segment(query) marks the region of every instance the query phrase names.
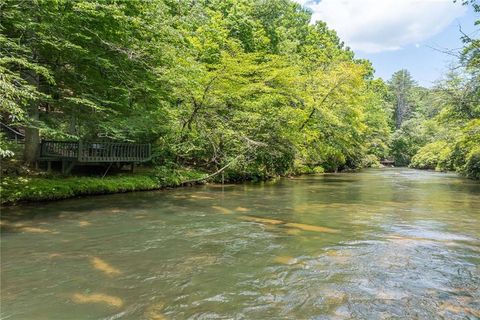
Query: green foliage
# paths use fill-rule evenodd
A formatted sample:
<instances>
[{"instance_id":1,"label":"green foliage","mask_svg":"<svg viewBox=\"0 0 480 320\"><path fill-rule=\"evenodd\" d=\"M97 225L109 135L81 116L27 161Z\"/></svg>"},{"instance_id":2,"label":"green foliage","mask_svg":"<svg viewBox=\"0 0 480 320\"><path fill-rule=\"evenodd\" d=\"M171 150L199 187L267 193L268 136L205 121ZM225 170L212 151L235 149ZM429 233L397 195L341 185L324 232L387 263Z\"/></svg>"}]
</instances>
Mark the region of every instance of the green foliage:
<instances>
[{"instance_id":1,"label":"green foliage","mask_svg":"<svg viewBox=\"0 0 480 320\"><path fill-rule=\"evenodd\" d=\"M458 138L453 151L453 160L455 169L469 177L478 179L480 173L479 168L478 155L480 148L480 119L474 119L466 124Z\"/></svg>"},{"instance_id":2,"label":"green foliage","mask_svg":"<svg viewBox=\"0 0 480 320\"><path fill-rule=\"evenodd\" d=\"M413 156L410 165L410 167L422 169L430 169L440 171L446 171L452 169L452 151L449 145L446 141L436 141L431 143L430 143L419 149L417 153Z\"/></svg>"},{"instance_id":3,"label":"green foliage","mask_svg":"<svg viewBox=\"0 0 480 320\"><path fill-rule=\"evenodd\" d=\"M2 160L13 157L14 156L14 152L13 150L15 146L14 146L12 142L8 141L5 137L5 136L1 131L0 133L0 160Z\"/></svg>"},{"instance_id":4,"label":"green foliage","mask_svg":"<svg viewBox=\"0 0 480 320\"><path fill-rule=\"evenodd\" d=\"M476 38L473 38L468 35L464 34L462 40L465 45L462 52L462 58L461 56L462 61L466 67L472 70L478 70L480 67L480 39ZM476 0L464 0L461 2L465 5L471 5L476 13L480 13L480 3ZM480 26L480 18L475 21L475 26Z\"/></svg>"},{"instance_id":5,"label":"green foliage","mask_svg":"<svg viewBox=\"0 0 480 320\"><path fill-rule=\"evenodd\" d=\"M401 127L392 135L391 148L391 153L397 166L405 166L409 164L412 158L418 151L421 147L428 143L432 132L436 129L428 128L435 125L432 123L426 123L423 119L413 118L403 122Z\"/></svg>"},{"instance_id":6,"label":"green foliage","mask_svg":"<svg viewBox=\"0 0 480 320\"><path fill-rule=\"evenodd\" d=\"M363 159L362 167L380 168L381 166L380 162L378 157L372 154L368 155Z\"/></svg>"},{"instance_id":7,"label":"green foliage","mask_svg":"<svg viewBox=\"0 0 480 320\"><path fill-rule=\"evenodd\" d=\"M165 42L175 41L177 37L169 31L173 28L163 22L165 7L161 2L102 2L84 1L80 2L42 1L29 2L3 1L0 13L1 44L0 49L0 85L2 89L2 108L15 117L14 122L26 123L30 120L25 118L28 108L33 102L40 112L40 126L44 137L71 135L75 137L89 138L102 136L120 139L138 139L139 124L144 136L154 128L158 128L166 114L161 107L166 104L161 94L164 81L158 75L159 62L168 59L173 44ZM141 113L142 121L134 121Z\"/></svg>"},{"instance_id":8,"label":"green foliage","mask_svg":"<svg viewBox=\"0 0 480 320\"><path fill-rule=\"evenodd\" d=\"M171 113L178 122L173 131L171 150L161 153L174 155L176 161L186 165L200 166L216 170L236 159L234 164L225 171L225 176L234 180L249 178L262 179L291 172L296 160L308 167L324 166L327 170L338 170L348 166L354 167L362 165L362 158L370 154L380 157L386 153L389 130L384 98L378 90L383 84L378 81L367 80L372 71L369 63L354 60L351 52L343 47L336 35L323 24L309 25L310 14L289 1L226 1L214 2L200 9L202 24L192 26L188 39L196 59L185 59L184 65L188 73L177 74L175 93L179 108Z\"/></svg>"},{"instance_id":9,"label":"green foliage","mask_svg":"<svg viewBox=\"0 0 480 320\"><path fill-rule=\"evenodd\" d=\"M466 176L475 179L480 179L480 148L477 148L472 150L467 154L465 168L464 166L464 172Z\"/></svg>"}]
</instances>

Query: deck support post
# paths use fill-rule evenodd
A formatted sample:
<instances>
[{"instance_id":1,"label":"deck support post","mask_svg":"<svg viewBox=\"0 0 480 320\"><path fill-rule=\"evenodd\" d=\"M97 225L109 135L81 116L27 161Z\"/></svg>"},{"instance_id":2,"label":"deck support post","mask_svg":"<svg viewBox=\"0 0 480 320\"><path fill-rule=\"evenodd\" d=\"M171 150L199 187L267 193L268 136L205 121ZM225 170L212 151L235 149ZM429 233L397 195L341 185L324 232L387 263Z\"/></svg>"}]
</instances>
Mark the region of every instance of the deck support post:
<instances>
[{"instance_id":1,"label":"deck support post","mask_svg":"<svg viewBox=\"0 0 480 320\"><path fill-rule=\"evenodd\" d=\"M76 163L75 161L71 161L67 167L66 170L66 174L70 174L71 170L72 170Z\"/></svg>"},{"instance_id":2,"label":"deck support post","mask_svg":"<svg viewBox=\"0 0 480 320\"><path fill-rule=\"evenodd\" d=\"M133 161L131 164L131 169L130 167L131 171L130 169L131 172L132 174L133 172L134 174L136 165Z\"/></svg>"},{"instance_id":3,"label":"deck support post","mask_svg":"<svg viewBox=\"0 0 480 320\"><path fill-rule=\"evenodd\" d=\"M70 161L70 162L66 160L62 160L62 174L66 175L70 174L71 171L75 165L75 161Z\"/></svg>"},{"instance_id":4,"label":"deck support post","mask_svg":"<svg viewBox=\"0 0 480 320\"><path fill-rule=\"evenodd\" d=\"M51 161L47 161L47 172L50 173L51 173L52 170L51 165Z\"/></svg>"}]
</instances>

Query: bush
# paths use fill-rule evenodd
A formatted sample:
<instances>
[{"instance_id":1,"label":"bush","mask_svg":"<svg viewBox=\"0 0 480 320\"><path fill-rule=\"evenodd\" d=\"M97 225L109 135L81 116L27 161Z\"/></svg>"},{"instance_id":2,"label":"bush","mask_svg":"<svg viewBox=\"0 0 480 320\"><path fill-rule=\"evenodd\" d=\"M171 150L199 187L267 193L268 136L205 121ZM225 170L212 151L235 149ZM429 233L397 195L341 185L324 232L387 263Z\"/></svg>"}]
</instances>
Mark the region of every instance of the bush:
<instances>
[{"instance_id":1,"label":"bush","mask_svg":"<svg viewBox=\"0 0 480 320\"><path fill-rule=\"evenodd\" d=\"M465 168L464 171L466 176L470 178L476 179L480 179L480 148L477 148L473 150L467 155Z\"/></svg>"},{"instance_id":2,"label":"bush","mask_svg":"<svg viewBox=\"0 0 480 320\"><path fill-rule=\"evenodd\" d=\"M362 160L362 167L367 168L380 168L381 166L381 165L377 156L373 154L367 154Z\"/></svg>"},{"instance_id":3,"label":"bush","mask_svg":"<svg viewBox=\"0 0 480 320\"><path fill-rule=\"evenodd\" d=\"M474 119L465 125L453 151L453 158L455 169L470 178L480 179L479 159L478 161L480 150L480 119Z\"/></svg>"},{"instance_id":4,"label":"bush","mask_svg":"<svg viewBox=\"0 0 480 320\"><path fill-rule=\"evenodd\" d=\"M320 174L325 172L325 169L323 167L319 166L315 166L313 169L313 172L316 174Z\"/></svg>"},{"instance_id":5,"label":"bush","mask_svg":"<svg viewBox=\"0 0 480 320\"><path fill-rule=\"evenodd\" d=\"M325 173L325 169L321 166L307 165L303 164L298 158L294 162L293 168L290 170L289 174L295 175L312 174L320 174Z\"/></svg>"},{"instance_id":6,"label":"bush","mask_svg":"<svg viewBox=\"0 0 480 320\"><path fill-rule=\"evenodd\" d=\"M426 145L419 149L417 153L413 156L411 160L410 167L421 169L433 169L439 171L444 171L452 169L452 150L446 141L436 141Z\"/></svg>"}]
</instances>

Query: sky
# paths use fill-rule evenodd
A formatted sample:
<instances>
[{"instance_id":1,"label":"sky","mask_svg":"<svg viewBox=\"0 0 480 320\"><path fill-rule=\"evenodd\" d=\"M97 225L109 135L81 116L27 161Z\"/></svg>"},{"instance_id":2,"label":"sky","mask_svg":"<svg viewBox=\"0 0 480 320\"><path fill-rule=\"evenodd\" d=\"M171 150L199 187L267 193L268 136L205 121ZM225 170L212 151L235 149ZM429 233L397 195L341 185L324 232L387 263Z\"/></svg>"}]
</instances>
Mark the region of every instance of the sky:
<instances>
[{"instance_id":1,"label":"sky","mask_svg":"<svg viewBox=\"0 0 480 320\"><path fill-rule=\"evenodd\" d=\"M403 69L409 70L416 81L422 86L430 87L443 75L450 65L454 64L458 59L444 51L457 50L462 47L460 27L464 33L478 36L480 32L474 25L474 21L479 18L472 8L448 0L295 0L312 11L312 22L319 20L325 21L330 28L336 30L341 40L355 52L356 57L371 60L376 71L376 76L388 80L394 72Z\"/></svg>"}]
</instances>

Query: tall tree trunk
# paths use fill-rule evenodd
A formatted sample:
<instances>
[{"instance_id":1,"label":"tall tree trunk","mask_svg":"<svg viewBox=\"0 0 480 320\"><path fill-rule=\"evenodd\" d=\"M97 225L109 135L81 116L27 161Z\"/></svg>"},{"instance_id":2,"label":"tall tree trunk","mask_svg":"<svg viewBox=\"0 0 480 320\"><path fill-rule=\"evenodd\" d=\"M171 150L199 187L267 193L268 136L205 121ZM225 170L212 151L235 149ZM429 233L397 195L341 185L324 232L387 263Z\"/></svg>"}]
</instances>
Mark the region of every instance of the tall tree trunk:
<instances>
[{"instance_id":1,"label":"tall tree trunk","mask_svg":"<svg viewBox=\"0 0 480 320\"><path fill-rule=\"evenodd\" d=\"M25 127L25 139L24 156L25 164L29 166L34 166L36 163L40 140L38 125L39 115L39 108L38 101L32 100L28 109L28 113L29 121ZM40 90L40 76L33 71L34 70L24 71L24 77L28 83L35 87L38 90ZM38 24L40 20L38 7L32 8L36 12L35 19ZM37 62L38 58L35 48L32 51L32 61ZM30 30L29 35L32 39L36 38L35 30Z\"/></svg>"},{"instance_id":2,"label":"tall tree trunk","mask_svg":"<svg viewBox=\"0 0 480 320\"><path fill-rule=\"evenodd\" d=\"M74 115L73 114L70 118L69 125L69 129L68 131L70 135L77 135L77 125L76 116Z\"/></svg>"},{"instance_id":3,"label":"tall tree trunk","mask_svg":"<svg viewBox=\"0 0 480 320\"><path fill-rule=\"evenodd\" d=\"M405 70L401 70L401 79L396 94L397 103L395 112L396 128L399 129L404 121L406 116L409 112L408 97L408 93L411 88L411 81L406 77L409 77Z\"/></svg>"},{"instance_id":4,"label":"tall tree trunk","mask_svg":"<svg viewBox=\"0 0 480 320\"><path fill-rule=\"evenodd\" d=\"M28 110L28 114L30 121L25 127L25 137L24 158L26 165L31 166L35 164L37 158L40 141L39 130L36 126L38 125L39 115L38 102L34 100L35 101L31 101L30 106ZM28 82L37 88L39 88L40 80L38 75L27 74L26 78Z\"/></svg>"},{"instance_id":5,"label":"tall tree trunk","mask_svg":"<svg viewBox=\"0 0 480 320\"><path fill-rule=\"evenodd\" d=\"M40 140L39 133L39 129L31 125L36 125L39 118L39 114L38 107L36 102L32 102L29 112L29 117L33 123L25 127L25 140L24 159L27 165L31 166L35 163L37 156Z\"/></svg>"},{"instance_id":6,"label":"tall tree trunk","mask_svg":"<svg viewBox=\"0 0 480 320\"><path fill-rule=\"evenodd\" d=\"M396 116L396 128L398 129L400 128L403 121L404 105L404 101L403 92L401 92L397 97Z\"/></svg>"}]
</instances>

